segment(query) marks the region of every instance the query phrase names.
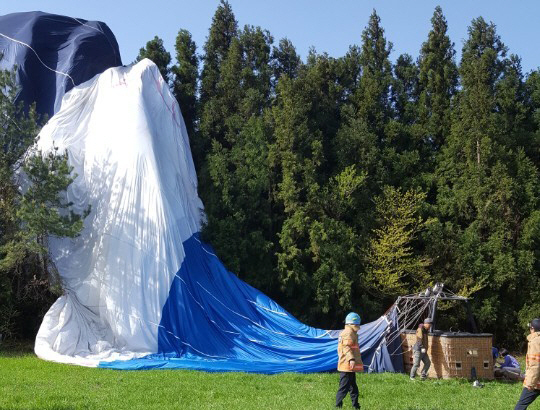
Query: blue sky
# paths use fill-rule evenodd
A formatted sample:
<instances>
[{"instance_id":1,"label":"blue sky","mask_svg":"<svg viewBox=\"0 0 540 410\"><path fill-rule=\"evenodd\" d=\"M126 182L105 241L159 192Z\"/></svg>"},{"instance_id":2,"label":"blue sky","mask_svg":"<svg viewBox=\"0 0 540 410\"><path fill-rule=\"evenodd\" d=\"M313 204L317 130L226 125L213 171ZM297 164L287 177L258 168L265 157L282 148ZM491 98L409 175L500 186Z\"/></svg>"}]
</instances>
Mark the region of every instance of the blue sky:
<instances>
[{"instance_id":1,"label":"blue sky","mask_svg":"<svg viewBox=\"0 0 540 410\"><path fill-rule=\"evenodd\" d=\"M335 57L343 56L351 44L360 44L362 32L374 7L380 16L387 38L394 44L393 61L402 53L408 53L416 58L430 28L430 19L436 5L440 4L449 24L449 33L459 57L463 41L467 36L467 28L473 18L481 16L497 25L498 31L509 50L522 58L524 72L540 67L540 55L538 44L540 37L540 25L537 20L540 13L540 2L533 0L525 0L517 2L494 0L458 0L448 1L416 0L325 0L229 0L240 26L247 24L258 26L269 30L277 43L280 38L288 36L304 59L310 47ZM98 0L88 1L64 0L26 0L4 1L0 9L0 14L22 11L38 10L91 20L99 20L108 24L117 38L124 64L133 62L140 47L155 35L162 38L168 51L174 56L173 44L178 30L183 27L191 32L200 52L205 41L218 0L172 0L152 1Z\"/></svg>"}]
</instances>

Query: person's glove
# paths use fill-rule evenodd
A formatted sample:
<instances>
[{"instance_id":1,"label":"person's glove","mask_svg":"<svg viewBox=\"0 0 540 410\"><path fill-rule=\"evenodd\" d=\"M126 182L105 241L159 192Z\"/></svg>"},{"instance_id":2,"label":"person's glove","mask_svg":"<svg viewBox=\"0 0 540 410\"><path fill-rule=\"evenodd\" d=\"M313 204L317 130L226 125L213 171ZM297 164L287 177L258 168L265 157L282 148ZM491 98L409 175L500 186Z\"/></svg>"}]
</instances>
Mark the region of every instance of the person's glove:
<instances>
[{"instance_id":1,"label":"person's glove","mask_svg":"<svg viewBox=\"0 0 540 410\"><path fill-rule=\"evenodd\" d=\"M424 348L422 348L421 351L421 353L424 353L422 354L426 353L426 349Z\"/></svg>"}]
</instances>

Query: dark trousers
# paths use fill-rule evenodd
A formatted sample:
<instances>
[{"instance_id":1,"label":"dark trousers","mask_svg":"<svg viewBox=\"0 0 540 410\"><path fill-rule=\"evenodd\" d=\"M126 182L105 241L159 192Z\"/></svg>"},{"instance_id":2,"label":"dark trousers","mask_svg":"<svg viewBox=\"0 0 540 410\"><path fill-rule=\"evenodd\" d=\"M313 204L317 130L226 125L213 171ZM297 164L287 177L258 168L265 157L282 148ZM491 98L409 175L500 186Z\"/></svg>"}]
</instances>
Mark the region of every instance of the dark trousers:
<instances>
[{"instance_id":1,"label":"dark trousers","mask_svg":"<svg viewBox=\"0 0 540 410\"><path fill-rule=\"evenodd\" d=\"M514 410L523 410L527 409L530 404L535 400L540 393L540 391L539 390L535 390L529 391L528 389L524 388L523 387L522 393L518 402L516 405Z\"/></svg>"},{"instance_id":2,"label":"dark trousers","mask_svg":"<svg viewBox=\"0 0 540 410\"><path fill-rule=\"evenodd\" d=\"M349 391L352 403L354 408L360 408L358 401L359 391L358 387L356 383L356 372L340 372L339 388L336 395L336 407L342 407L342 401L346 396Z\"/></svg>"}]
</instances>

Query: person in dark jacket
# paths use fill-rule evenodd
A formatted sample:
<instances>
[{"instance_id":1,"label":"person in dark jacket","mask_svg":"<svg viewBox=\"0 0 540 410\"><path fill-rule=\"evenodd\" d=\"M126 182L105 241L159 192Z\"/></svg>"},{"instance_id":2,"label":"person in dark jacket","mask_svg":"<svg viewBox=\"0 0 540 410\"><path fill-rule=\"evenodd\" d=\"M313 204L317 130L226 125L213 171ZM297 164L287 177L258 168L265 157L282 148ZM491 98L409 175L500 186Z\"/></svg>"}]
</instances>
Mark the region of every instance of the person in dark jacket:
<instances>
[{"instance_id":1,"label":"person in dark jacket","mask_svg":"<svg viewBox=\"0 0 540 410\"><path fill-rule=\"evenodd\" d=\"M428 354L429 343L428 338L428 333L431 327L432 323L432 319L428 318L424 320L423 324L420 324L416 332L416 342L413 347L413 365L411 369L410 375L410 379L414 380L421 361L423 362L423 367L421 373L421 379L424 380L427 378L427 373L430 367L431 363Z\"/></svg>"},{"instance_id":2,"label":"person in dark jacket","mask_svg":"<svg viewBox=\"0 0 540 410\"><path fill-rule=\"evenodd\" d=\"M540 394L540 318L534 318L529 325L530 334L527 336L528 344L526 359L526 370L522 393L518 402L515 407L515 410L525 410Z\"/></svg>"},{"instance_id":3,"label":"person in dark jacket","mask_svg":"<svg viewBox=\"0 0 540 410\"><path fill-rule=\"evenodd\" d=\"M358 400L359 391L356 382L356 372L363 372L363 365L360 352L360 348L358 342L358 332L360 328L361 319L357 313L352 312L347 315L345 322L345 328L341 333L338 342L338 364L337 369L340 374L339 388L336 395L336 407L341 409L343 400L349 391L352 402L354 408L359 409L360 407Z\"/></svg>"}]
</instances>

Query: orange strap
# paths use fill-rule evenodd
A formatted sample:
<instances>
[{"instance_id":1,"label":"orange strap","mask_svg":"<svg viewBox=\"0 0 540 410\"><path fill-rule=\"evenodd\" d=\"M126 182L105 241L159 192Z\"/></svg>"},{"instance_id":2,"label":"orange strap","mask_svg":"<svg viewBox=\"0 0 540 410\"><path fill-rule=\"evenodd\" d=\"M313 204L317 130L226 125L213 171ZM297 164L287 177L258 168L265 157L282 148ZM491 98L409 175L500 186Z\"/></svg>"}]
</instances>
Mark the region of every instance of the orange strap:
<instances>
[{"instance_id":1,"label":"orange strap","mask_svg":"<svg viewBox=\"0 0 540 410\"><path fill-rule=\"evenodd\" d=\"M526 361L531 361L540 362L540 354L527 354L526 357Z\"/></svg>"}]
</instances>

